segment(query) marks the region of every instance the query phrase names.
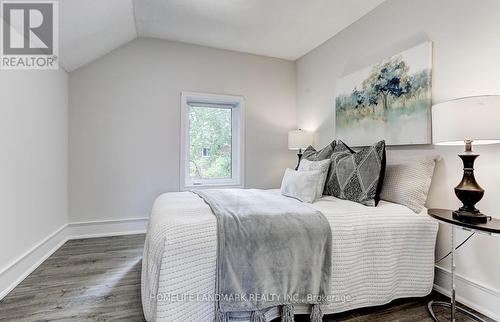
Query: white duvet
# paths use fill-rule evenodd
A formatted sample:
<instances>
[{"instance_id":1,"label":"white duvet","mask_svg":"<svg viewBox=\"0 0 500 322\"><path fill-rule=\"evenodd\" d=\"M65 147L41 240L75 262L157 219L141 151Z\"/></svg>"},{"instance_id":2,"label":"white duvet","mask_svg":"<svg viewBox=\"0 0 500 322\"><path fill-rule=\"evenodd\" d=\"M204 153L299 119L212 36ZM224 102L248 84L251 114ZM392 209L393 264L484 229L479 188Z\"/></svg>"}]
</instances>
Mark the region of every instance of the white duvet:
<instances>
[{"instance_id":1,"label":"white duvet","mask_svg":"<svg viewBox=\"0 0 500 322\"><path fill-rule=\"evenodd\" d=\"M397 298L426 296L432 289L434 276L434 252L438 224L424 213L416 214L404 206L382 201L378 207L368 207L352 202L329 197L324 197L311 205L323 213L330 223L332 232L332 270L331 288L333 295L330 304L321 307L325 314L335 313L357 308L385 304ZM142 301L146 321L201 321L210 322L214 320L214 309L213 296L215 287L216 261L216 219L207 204L195 194L188 191L162 194L154 203L145 244L142 268ZM265 314L268 321L279 316L278 309L272 309ZM310 308L304 305L295 307L296 314L309 313ZM230 321L249 321L248 316L231 316Z\"/></svg>"}]
</instances>

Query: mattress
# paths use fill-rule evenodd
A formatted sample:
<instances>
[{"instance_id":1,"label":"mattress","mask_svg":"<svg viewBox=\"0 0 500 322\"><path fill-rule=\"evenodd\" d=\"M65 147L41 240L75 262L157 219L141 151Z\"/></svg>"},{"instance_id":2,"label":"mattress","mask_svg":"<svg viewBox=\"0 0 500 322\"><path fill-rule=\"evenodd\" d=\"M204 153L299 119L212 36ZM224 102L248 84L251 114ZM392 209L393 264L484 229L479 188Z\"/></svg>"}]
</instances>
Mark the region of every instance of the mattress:
<instances>
[{"instance_id":1,"label":"mattress","mask_svg":"<svg viewBox=\"0 0 500 322\"><path fill-rule=\"evenodd\" d=\"M336 313L358 308L385 304L397 298L426 296L432 290L434 277L434 253L438 224L424 212L417 214L404 206L383 201L375 208L328 196L326 196L310 205L323 213L331 225L332 235L332 277L330 282L332 293L329 304L321 306L324 314ZM214 299L216 268L216 219L207 204L198 196L190 192L174 192L161 195L154 203L144 248L141 289L144 314L147 321L214 321ZM229 321L249 321L248 314L232 314ZM306 305L295 305L295 314L310 313L310 307ZM279 316L279 309L271 309L265 313L268 321Z\"/></svg>"}]
</instances>

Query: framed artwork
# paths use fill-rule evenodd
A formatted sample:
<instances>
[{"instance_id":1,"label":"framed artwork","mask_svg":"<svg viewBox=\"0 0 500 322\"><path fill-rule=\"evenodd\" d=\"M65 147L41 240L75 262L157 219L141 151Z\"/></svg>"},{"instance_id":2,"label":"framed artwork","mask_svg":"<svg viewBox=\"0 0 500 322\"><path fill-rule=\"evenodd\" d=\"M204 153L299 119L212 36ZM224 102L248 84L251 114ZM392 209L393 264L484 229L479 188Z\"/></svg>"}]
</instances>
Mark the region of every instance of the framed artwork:
<instances>
[{"instance_id":1,"label":"framed artwork","mask_svg":"<svg viewBox=\"0 0 500 322\"><path fill-rule=\"evenodd\" d=\"M425 42L361 70L345 76L338 81L335 102L335 120L336 138L340 139L353 146L363 146L370 145L379 140L385 140L387 145L431 144L431 93L432 61L432 42Z\"/></svg>"}]
</instances>

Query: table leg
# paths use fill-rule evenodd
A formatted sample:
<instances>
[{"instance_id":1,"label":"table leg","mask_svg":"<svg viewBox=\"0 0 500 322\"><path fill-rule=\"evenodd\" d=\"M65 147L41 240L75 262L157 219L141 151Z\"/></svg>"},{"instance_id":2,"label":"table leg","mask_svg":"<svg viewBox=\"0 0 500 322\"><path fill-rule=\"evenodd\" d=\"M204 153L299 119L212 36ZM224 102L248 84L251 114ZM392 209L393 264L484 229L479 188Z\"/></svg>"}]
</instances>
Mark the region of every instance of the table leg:
<instances>
[{"instance_id":1,"label":"table leg","mask_svg":"<svg viewBox=\"0 0 500 322\"><path fill-rule=\"evenodd\" d=\"M455 227L452 225L451 238L451 294L450 302L438 301L430 301L428 304L428 310L431 316L434 321L439 322L439 320L434 313L433 306L440 306L450 308L451 314L451 322L456 322L456 311L460 312L465 315L469 317L474 321L483 322L487 322L475 314L463 308L456 306L455 291L455 238L456 240L455 231Z\"/></svg>"},{"instance_id":2,"label":"table leg","mask_svg":"<svg viewBox=\"0 0 500 322\"><path fill-rule=\"evenodd\" d=\"M456 321L455 316L456 309L455 290L455 239L455 228L456 227L452 226L451 237L451 322L455 322Z\"/></svg>"}]
</instances>

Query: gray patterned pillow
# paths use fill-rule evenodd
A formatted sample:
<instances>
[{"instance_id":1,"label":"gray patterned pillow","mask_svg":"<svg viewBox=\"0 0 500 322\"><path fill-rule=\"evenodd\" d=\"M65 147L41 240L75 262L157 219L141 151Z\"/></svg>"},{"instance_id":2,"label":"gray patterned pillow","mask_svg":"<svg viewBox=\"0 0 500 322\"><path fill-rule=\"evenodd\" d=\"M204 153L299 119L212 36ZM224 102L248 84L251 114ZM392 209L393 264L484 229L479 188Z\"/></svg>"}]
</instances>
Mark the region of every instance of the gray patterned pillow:
<instances>
[{"instance_id":1,"label":"gray patterned pillow","mask_svg":"<svg viewBox=\"0 0 500 322\"><path fill-rule=\"evenodd\" d=\"M312 146L311 145L304 150L303 153L301 160L318 161L326 160L327 159L331 159L332 154L336 146L336 142L334 139L332 142L320 150L318 151ZM330 166L327 173L327 178L329 177L332 170L331 165ZM301 167L301 163L303 162L299 162L299 164L298 168L300 169ZM323 191L319 194L320 198L324 193Z\"/></svg>"},{"instance_id":2,"label":"gray patterned pillow","mask_svg":"<svg viewBox=\"0 0 500 322\"><path fill-rule=\"evenodd\" d=\"M319 161L323 160L328 159L330 158L333 152L336 145L336 141L335 140L330 143L330 144L326 146L322 149L318 151L311 146L311 145L304 150L302 158L311 161Z\"/></svg>"},{"instance_id":3,"label":"gray patterned pillow","mask_svg":"<svg viewBox=\"0 0 500 322\"><path fill-rule=\"evenodd\" d=\"M384 177L386 164L385 141L381 141L369 147L365 147L356 152L351 149L344 142L339 141L335 148L331 158L331 170L325 186L324 194L329 195L363 204L367 206L376 206L380 198L380 193Z\"/></svg>"}]
</instances>

